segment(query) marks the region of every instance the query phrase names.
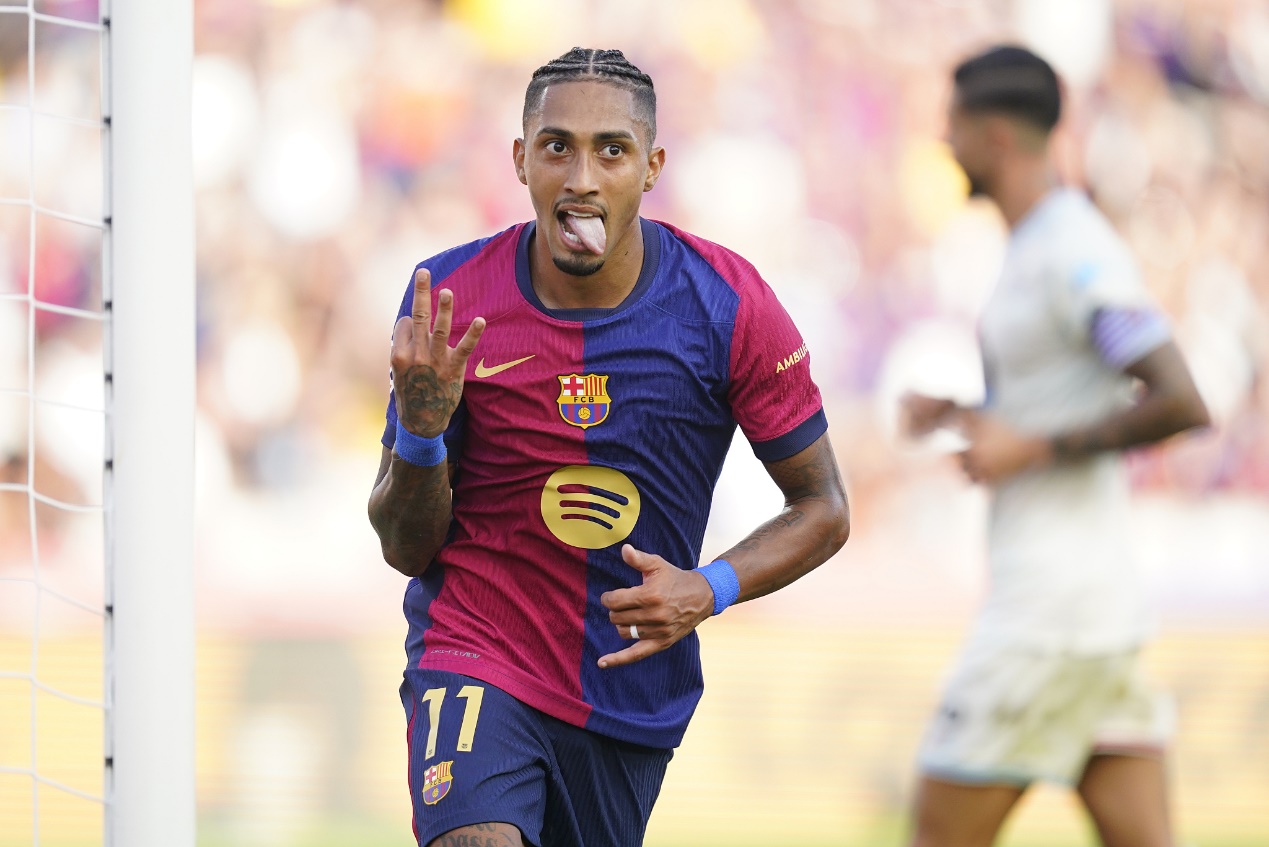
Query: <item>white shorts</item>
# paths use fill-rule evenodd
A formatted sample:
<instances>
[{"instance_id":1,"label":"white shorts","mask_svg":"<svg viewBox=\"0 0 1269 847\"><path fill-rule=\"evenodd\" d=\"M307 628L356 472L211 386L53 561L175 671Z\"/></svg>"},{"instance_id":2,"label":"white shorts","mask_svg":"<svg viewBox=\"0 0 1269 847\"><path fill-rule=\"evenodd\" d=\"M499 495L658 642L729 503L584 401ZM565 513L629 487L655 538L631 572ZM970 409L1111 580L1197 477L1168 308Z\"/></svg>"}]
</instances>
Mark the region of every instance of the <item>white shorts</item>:
<instances>
[{"instance_id":1,"label":"white shorts","mask_svg":"<svg viewBox=\"0 0 1269 847\"><path fill-rule=\"evenodd\" d=\"M1161 755L1172 734L1175 721L1172 701L1148 686L1140 671L1137 649L1108 654L1053 653L1008 646L985 648L978 644L965 653L951 675L938 710L929 725L919 753L920 770L927 776L958 783L1026 785L1038 779L1076 785L1090 756L1096 754Z\"/></svg>"}]
</instances>

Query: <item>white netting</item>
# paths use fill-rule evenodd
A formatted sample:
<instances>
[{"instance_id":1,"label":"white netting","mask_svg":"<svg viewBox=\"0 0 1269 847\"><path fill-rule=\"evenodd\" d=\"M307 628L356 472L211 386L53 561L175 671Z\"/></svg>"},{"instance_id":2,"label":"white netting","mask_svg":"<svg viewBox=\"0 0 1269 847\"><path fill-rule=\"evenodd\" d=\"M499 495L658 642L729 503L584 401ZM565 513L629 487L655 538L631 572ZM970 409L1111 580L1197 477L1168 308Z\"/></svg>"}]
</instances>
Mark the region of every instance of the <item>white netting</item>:
<instances>
[{"instance_id":1,"label":"white netting","mask_svg":"<svg viewBox=\"0 0 1269 847\"><path fill-rule=\"evenodd\" d=\"M103 498L106 457L104 351L108 298L103 285L103 249L106 241L101 80L104 36L97 0L0 0L0 847L101 843L106 791L104 777L106 690L104 676L105 560Z\"/></svg>"}]
</instances>

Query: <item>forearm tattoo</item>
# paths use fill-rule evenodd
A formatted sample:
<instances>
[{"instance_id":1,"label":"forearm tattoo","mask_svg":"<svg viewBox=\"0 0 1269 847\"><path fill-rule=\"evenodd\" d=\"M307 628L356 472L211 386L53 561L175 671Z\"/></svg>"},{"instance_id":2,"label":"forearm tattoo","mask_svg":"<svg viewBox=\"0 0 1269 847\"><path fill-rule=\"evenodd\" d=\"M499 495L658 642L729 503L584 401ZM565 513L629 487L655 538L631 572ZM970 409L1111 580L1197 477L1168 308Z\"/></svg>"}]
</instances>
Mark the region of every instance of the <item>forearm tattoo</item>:
<instances>
[{"instance_id":1,"label":"forearm tattoo","mask_svg":"<svg viewBox=\"0 0 1269 847\"><path fill-rule=\"evenodd\" d=\"M452 465L441 464L435 467L421 467L410 465L391 451L385 451L369 503L369 519L380 539L386 561L399 571L411 576L418 575L429 563L443 542L448 531L450 516Z\"/></svg>"},{"instance_id":2,"label":"forearm tattoo","mask_svg":"<svg viewBox=\"0 0 1269 847\"><path fill-rule=\"evenodd\" d=\"M462 391L462 384L446 384L441 381L433 368L428 365L414 365L406 370L399 378L398 391L401 403L398 413L403 420L421 426L427 430L443 430L458 404Z\"/></svg>"},{"instance_id":3,"label":"forearm tattoo","mask_svg":"<svg viewBox=\"0 0 1269 847\"><path fill-rule=\"evenodd\" d=\"M830 557L845 540L839 525L847 507L839 471L827 440L822 440L816 448L794 458L768 465L771 476L784 494L786 505L781 513L760 526L725 554L739 553L796 564L791 570L780 565L780 576L775 581L757 586L758 594L773 590Z\"/></svg>"},{"instance_id":4,"label":"forearm tattoo","mask_svg":"<svg viewBox=\"0 0 1269 847\"><path fill-rule=\"evenodd\" d=\"M435 469L416 471L411 467L410 482L394 478L394 486L399 489L388 503L388 526L395 530L392 534L395 548L412 558L430 557L443 541L449 525L450 481L447 466L442 465Z\"/></svg>"},{"instance_id":5,"label":"forearm tattoo","mask_svg":"<svg viewBox=\"0 0 1269 847\"><path fill-rule=\"evenodd\" d=\"M734 546L735 550L751 551L760 548L772 534L791 527L800 522L805 516L805 512L798 508L786 508L781 514L763 524L743 540Z\"/></svg>"},{"instance_id":6,"label":"forearm tattoo","mask_svg":"<svg viewBox=\"0 0 1269 847\"><path fill-rule=\"evenodd\" d=\"M519 847L508 837L501 834L489 835L463 834L445 834L432 843L434 847Z\"/></svg>"},{"instance_id":7,"label":"forearm tattoo","mask_svg":"<svg viewBox=\"0 0 1269 847\"><path fill-rule=\"evenodd\" d=\"M499 825L488 823L464 827L464 831L446 833L431 843L433 847L522 847L523 841L519 838L514 838L508 833L499 831Z\"/></svg>"}]
</instances>

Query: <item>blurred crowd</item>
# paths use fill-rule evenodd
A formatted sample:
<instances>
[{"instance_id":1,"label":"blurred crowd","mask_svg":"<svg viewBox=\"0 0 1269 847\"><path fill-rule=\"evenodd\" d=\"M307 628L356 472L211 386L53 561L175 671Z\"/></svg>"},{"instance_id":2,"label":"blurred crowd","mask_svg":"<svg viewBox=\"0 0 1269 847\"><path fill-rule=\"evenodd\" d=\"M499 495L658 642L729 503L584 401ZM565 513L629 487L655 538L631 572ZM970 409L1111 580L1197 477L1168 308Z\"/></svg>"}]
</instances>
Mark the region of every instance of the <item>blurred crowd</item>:
<instances>
[{"instance_id":1,"label":"blurred crowd","mask_svg":"<svg viewBox=\"0 0 1269 847\"><path fill-rule=\"evenodd\" d=\"M1178 638L1165 656L1194 729L1182 742L1183 812L1202 803L1214 825L1263 830L1263 718L1264 613L1269 606L1269 17L1261 0L207 0L196 0L193 118L198 283L196 455L200 806L207 844L296 844L295 828L361 807L394 822L380 844L401 836L396 636L402 579L383 564L363 510L379 459L392 321L416 262L533 216L509 160L531 71L574 46L617 47L655 79L666 168L643 211L740 251L761 270L804 331L851 496L853 533L841 559L760 603L742 605L709 643L712 692L659 814L669 833L712 808L744 827L755 772L791 816L899 814L914 743L943 657L983 585L984 494L962 481L943 441L907 445L895 436L896 399L909 388L974 400L982 391L975 318L1000 266L1007 232L991 207L967 198L964 180L941 141L952 67L963 57L997 41L1021 41L1053 61L1067 86L1055 166L1066 182L1086 188L1132 246L1209 403L1217 426L1131 458L1139 505L1133 537L1170 623L1251 624L1220 641ZM101 513L34 501L21 485L66 505L100 505L103 426L101 53L97 31L38 19L0 0L0 643L21 669L59 649L49 632L75 632L65 652L96 657L103 575ZM704 554L723 549L779 507L779 495L741 440L724 470ZM754 697L753 663L787 674L798 704ZM95 23L99 0L31 0L42 15ZM0 721L27 722L26 690L0 702ZM35 579L85 605L66 603L16 580ZM734 740L787 736L763 753ZM83 772L100 779L96 742ZM718 806L727 779L745 780Z\"/></svg>"},{"instance_id":2,"label":"blurred crowd","mask_svg":"<svg viewBox=\"0 0 1269 847\"><path fill-rule=\"evenodd\" d=\"M291 1L199 4L195 88L200 300L200 395L207 420L223 438L239 485L286 486L314 449L339 449L373 431L384 401L387 339L397 301L415 262L441 249L500 229L533 214L508 160L531 70L586 36L624 48L659 84L661 138L670 155L665 180L648 199L647 212L744 249L807 326L819 378L851 440L840 450L857 486L887 475L886 382L918 379L941 358L923 342L930 321L957 322L968 333L1001 251L1001 226L986 211L962 204L959 178L940 145L948 69L963 55L995 39L1027 37L1065 72L1070 102L1060 167L1066 180L1086 186L1135 247L1151 286L1171 317L1220 423L1217 433L1139 463L1141 483L1202 491L1230 487L1269 491L1269 402L1263 377L1269 328L1269 14L1259 2L1119 2L1105 18L1101 2L1067 4L1065 28L1044 19L1053 4L982 2L668 2L635 4Z\"/></svg>"},{"instance_id":3,"label":"blurred crowd","mask_svg":"<svg viewBox=\"0 0 1269 847\"><path fill-rule=\"evenodd\" d=\"M509 159L531 70L576 44L620 48L656 80L667 169L644 211L742 251L774 286L807 335L863 533L899 528L870 518L882 502L896 515L931 508L916 492L937 465L895 441L893 400L911 386L969 396L982 390L974 349L974 316L999 264L1006 234L994 211L966 199L964 182L941 142L950 68L962 57L994 41L1024 41L1055 62L1068 94L1056 165L1066 182L1085 186L1136 250L1150 286L1170 317L1218 423L1213 431L1133 459L1139 487L1192 498L1220 491L1269 494L1269 9L1259 0L903 0L658 0L617 4L577 0L220 0L195 4L194 149L197 207L199 490L205 520L302 489L335 463L362 500L372 480L387 391L389 336L397 305L416 261L533 216ZM67 222L41 223L35 262L30 262L26 209L0 206L0 294L25 292L30 265L42 300L94 310L100 301L97 231ZM101 146L93 132L38 122L30 151L17 112L0 111L0 186L6 196L39 195L89 218L101 186L74 162L98 163ZM98 54L83 50L84 32L48 24L38 27L33 91L38 110L95 117ZM77 317L39 313L34 383L65 386L67 361L96 366L83 347L99 337ZM21 105L28 95L25 17L1 15L0 100ZM0 311L6 387L25 386L25 313ZM13 411L0 427L6 480L25 479L25 416ZM51 438L41 454L50 486L91 488L72 468L83 458ZM46 11L92 21L93 0L48 0ZM365 530L357 509L337 519Z\"/></svg>"}]
</instances>

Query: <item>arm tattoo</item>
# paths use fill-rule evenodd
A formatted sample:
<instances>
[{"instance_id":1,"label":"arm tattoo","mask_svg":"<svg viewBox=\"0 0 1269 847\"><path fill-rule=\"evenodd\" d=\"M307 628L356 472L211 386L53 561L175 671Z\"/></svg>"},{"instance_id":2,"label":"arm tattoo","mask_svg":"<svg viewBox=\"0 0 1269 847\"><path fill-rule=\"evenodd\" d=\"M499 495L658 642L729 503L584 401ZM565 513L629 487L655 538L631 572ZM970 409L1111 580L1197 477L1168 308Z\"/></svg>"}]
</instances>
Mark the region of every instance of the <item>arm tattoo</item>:
<instances>
[{"instance_id":1,"label":"arm tattoo","mask_svg":"<svg viewBox=\"0 0 1269 847\"><path fill-rule=\"evenodd\" d=\"M805 512L800 509L791 507L785 509L781 514L763 524L743 540L735 545L733 549L738 550L752 551L760 548L772 534L795 525L805 517Z\"/></svg>"},{"instance_id":2,"label":"arm tattoo","mask_svg":"<svg viewBox=\"0 0 1269 847\"><path fill-rule=\"evenodd\" d=\"M402 405L400 416L412 422L422 423L427 429L443 428L457 406L462 392L461 384L446 385L440 381L434 369L427 365L416 365L407 369L401 378L399 389Z\"/></svg>"},{"instance_id":3,"label":"arm tattoo","mask_svg":"<svg viewBox=\"0 0 1269 847\"><path fill-rule=\"evenodd\" d=\"M736 568L741 581L741 600L749 600L779 589L826 561L845 543L849 533L849 511L845 491L827 434L793 457L766 464L767 470L784 495L785 505L780 514L765 522L722 556Z\"/></svg>"},{"instance_id":4,"label":"arm tattoo","mask_svg":"<svg viewBox=\"0 0 1269 847\"><path fill-rule=\"evenodd\" d=\"M497 832L497 826L490 824L483 824L468 828L483 832L494 831L493 835L474 834L469 832L451 832L441 836L432 843L432 847L521 847L508 834Z\"/></svg>"},{"instance_id":5,"label":"arm tattoo","mask_svg":"<svg viewBox=\"0 0 1269 847\"><path fill-rule=\"evenodd\" d=\"M835 483L841 485L834 460L822 461L825 447L821 446L808 457L775 462L768 465L770 474L784 495L786 507L780 514L763 524L735 546L733 550L756 551L771 541L779 542L779 538L783 531L791 528L806 517L806 512L801 506L802 502L824 494Z\"/></svg>"},{"instance_id":6,"label":"arm tattoo","mask_svg":"<svg viewBox=\"0 0 1269 847\"><path fill-rule=\"evenodd\" d=\"M413 490L403 492L391 502L390 510L394 512L395 524L404 530L396 540L398 549L409 558L416 560L425 556L429 558L440 545L448 528L448 515L443 522L427 520L426 510L419 509L420 504L449 505L451 494L447 468L443 472L425 474Z\"/></svg>"},{"instance_id":7,"label":"arm tattoo","mask_svg":"<svg viewBox=\"0 0 1269 847\"><path fill-rule=\"evenodd\" d=\"M379 537L385 560L396 569L409 576L417 576L429 565L447 535L451 519L451 465L443 464L433 468L412 467L390 450L385 450L375 487L371 495L368 509L370 521Z\"/></svg>"},{"instance_id":8,"label":"arm tattoo","mask_svg":"<svg viewBox=\"0 0 1269 847\"><path fill-rule=\"evenodd\" d=\"M836 463L826 442L818 444L813 453L794 464L795 459L772 463L768 466L771 476L783 493L787 503L820 496L835 488L840 489L842 485Z\"/></svg>"}]
</instances>

